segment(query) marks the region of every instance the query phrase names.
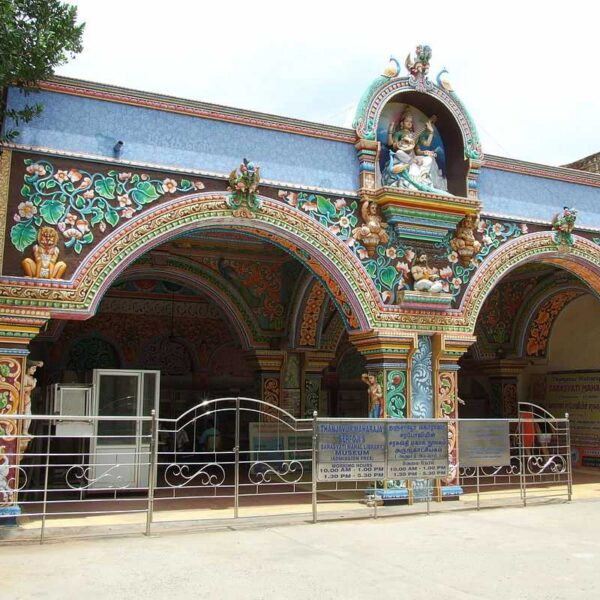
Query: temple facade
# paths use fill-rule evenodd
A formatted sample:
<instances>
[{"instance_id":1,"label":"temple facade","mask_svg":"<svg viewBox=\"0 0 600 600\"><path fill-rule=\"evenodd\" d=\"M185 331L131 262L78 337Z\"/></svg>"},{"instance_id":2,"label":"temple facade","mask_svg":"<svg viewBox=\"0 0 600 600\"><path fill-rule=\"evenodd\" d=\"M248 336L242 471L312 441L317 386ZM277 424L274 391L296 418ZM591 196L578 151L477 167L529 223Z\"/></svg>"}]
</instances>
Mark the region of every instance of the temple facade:
<instances>
[{"instance_id":1,"label":"temple facade","mask_svg":"<svg viewBox=\"0 0 600 600\"><path fill-rule=\"evenodd\" d=\"M475 124L444 71L435 77L429 71L430 50L424 45L402 65L392 59L361 97L351 130L64 78L43 82L35 100L45 105L41 117L19 127L19 136L1 149L0 174L0 430L6 467L22 422L11 421L10 414L48 411L42 390L55 383L90 383L94 369L160 370L160 415L176 416L205 399L237 395L259 398L296 416L384 417L514 417L519 399L535 402L554 410L570 409L568 391L586 382L599 398L594 418L600 420L600 176L596 172L536 164L484 154ZM27 99L16 89L8 90L8 108L21 108ZM14 503L9 480L0 504ZM593 457L594 436L584 442ZM32 396L31 378L35 375L38 394Z\"/></svg>"}]
</instances>

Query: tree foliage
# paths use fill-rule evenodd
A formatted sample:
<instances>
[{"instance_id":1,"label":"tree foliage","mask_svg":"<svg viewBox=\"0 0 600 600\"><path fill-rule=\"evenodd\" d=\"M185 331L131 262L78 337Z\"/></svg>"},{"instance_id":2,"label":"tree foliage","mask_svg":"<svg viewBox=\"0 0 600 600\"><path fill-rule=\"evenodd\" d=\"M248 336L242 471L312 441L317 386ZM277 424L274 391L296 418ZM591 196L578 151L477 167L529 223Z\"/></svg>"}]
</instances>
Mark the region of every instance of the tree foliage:
<instances>
[{"instance_id":1,"label":"tree foliage","mask_svg":"<svg viewBox=\"0 0 600 600\"><path fill-rule=\"evenodd\" d=\"M82 50L82 37L84 24L77 24L77 8L59 0L0 0L0 125L5 122L5 130L0 136L0 141L12 141L18 134L17 128L22 123L28 123L44 109L40 103L28 104L19 110L7 109L7 86L16 86L26 95L30 95L38 81L52 77L55 68L65 63Z\"/></svg>"}]
</instances>

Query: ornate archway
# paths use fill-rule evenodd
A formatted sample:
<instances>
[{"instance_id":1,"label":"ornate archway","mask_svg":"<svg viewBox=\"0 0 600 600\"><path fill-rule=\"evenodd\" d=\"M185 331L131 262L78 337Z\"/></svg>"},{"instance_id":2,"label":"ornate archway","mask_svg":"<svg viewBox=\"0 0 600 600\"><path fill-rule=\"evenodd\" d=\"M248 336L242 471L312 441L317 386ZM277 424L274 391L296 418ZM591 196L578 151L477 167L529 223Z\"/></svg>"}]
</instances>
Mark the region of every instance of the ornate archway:
<instances>
[{"instance_id":1,"label":"ornate archway","mask_svg":"<svg viewBox=\"0 0 600 600\"><path fill-rule=\"evenodd\" d=\"M260 208L249 216L236 215L227 202L227 193L198 193L178 198L147 210L118 227L113 234L96 247L80 265L70 281L50 284L33 288L20 278L8 281L0 286L0 298L12 299L20 295L32 306L49 308L54 316L86 318L92 315L102 295L128 265L141 255L165 241L194 230L207 229L218 230L223 229L234 230L269 241L293 255L321 281L340 310L348 329L361 331L370 329L382 304L371 280L361 264L344 242L310 218L290 207L265 197L260 197Z\"/></svg>"},{"instance_id":2,"label":"ornate archway","mask_svg":"<svg viewBox=\"0 0 600 600\"><path fill-rule=\"evenodd\" d=\"M470 281L461 303L460 311L469 327L474 331L476 321L485 300L496 284L508 273L523 264L537 262L554 265L574 274L594 293L600 297L600 247L588 240L579 236L574 236L574 244L566 248L558 248L552 232L539 232L526 235L510 241L495 252L483 263Z\"/></svg>"}]
</instances>

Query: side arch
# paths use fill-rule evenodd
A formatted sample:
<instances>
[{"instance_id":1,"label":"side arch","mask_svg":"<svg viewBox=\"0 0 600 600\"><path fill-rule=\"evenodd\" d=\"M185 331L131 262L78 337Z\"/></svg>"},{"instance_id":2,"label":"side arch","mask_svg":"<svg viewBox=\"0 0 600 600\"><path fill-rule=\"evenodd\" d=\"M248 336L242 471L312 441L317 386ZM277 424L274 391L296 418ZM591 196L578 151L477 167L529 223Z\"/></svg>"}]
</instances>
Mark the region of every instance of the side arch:
<instances>
[{"instance_id":1,"label":"side arch","mask_svg":"<svg viewBox=\"0 0 600 600\"><path fill-rule=\"evenodd\" d=\"M23 288L25 295L30 297L36 306L50 306L53 316L68 316L81 319L93 314L94 309L107 288L137 257L163 242L199 229L234 230L274 243L295 257L320 280L340 310L348 329L358 331L371 329L383 305L372 282L360 262L347 246L328 230L296 209L266 197L260 197L261 207L249 217L234 214L227 202L227 194L199 193L179 198L152 208L123 224L94 250L79 267L70 282L46 288L41 293ZM11 283L0 293L11 296L20 285Z\"/></svg>"},{"instance_id":2,"label":"side arch","mask_svg":"<svg viewBox=\"0 0 600 600\"><path fill-rule=\"evenodd\" d=\"M575 275L595 294L600 298L600 247L585 238L575 235L573 245L565 249L556 246L553 232L539 232L526 235L512 240L493 253L481 265L469 283L461 303L460 311L471 331L474 331L476 321L485 300L496 284L509 272L524 264L536 262L557 266Z\"/></svg>"}]
</instances>

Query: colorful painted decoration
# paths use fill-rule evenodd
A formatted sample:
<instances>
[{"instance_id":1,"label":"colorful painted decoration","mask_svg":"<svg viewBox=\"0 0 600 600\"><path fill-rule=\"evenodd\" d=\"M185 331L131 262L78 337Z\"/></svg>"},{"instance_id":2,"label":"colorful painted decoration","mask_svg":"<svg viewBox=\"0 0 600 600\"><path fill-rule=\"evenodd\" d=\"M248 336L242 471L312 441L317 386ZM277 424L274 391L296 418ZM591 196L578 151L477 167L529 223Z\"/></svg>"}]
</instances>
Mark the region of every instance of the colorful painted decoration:
<instances>
[{"instance_id":1,"label":"colorful painted decoration","mask_svg":"<svg viewBox=\"0 0 600 600\"><path fill-rule=\"evenodd\" d=\"M387 370L386 377L386 392L387 416L393 418L405 418L407 405L406 398L406 372L399 369Z\"/></svg>"},{"instance_id":2,"label":"colorful painted decoration","mask_svg":"<svg viewBox=\"0 0 600 600\"><path fill-rule=\"evenodd\" d=\"M361 205L361 214L364 222L362 226L355 228L352 233L352 237L356 240L362 242L367 251L367 254L371 259L375 254L377 246L381 244L386 244L390 241L386 229L388 226L378 214L378 207L376 203L372 201L363 201Z\"/></svg>"},{"instance_id":3,"label":"colorful painted decoration","mask_svg":"<svg viewBox=\"0 0 600 600\"><path fill-rule=\"evenodd\" d=\"M388 127L387 144L389 148L389 159L382 172L382 185L423 192L447 194L447 181L437 161L438 136L434 129L434 124L437 119L435 115L428 119L412 107L406 105L398 123L390 122ZM437 139L434 145L434 135ZM419 122L416 117L421 117Z\"/></svg>"},{"instance_id":4,"label":"colorful painted decoration","mask_svg":"<svg viewBox=\"0 0 600 600\"><path fill-rule=\"evenodd\" d=\"M183 179L178 182L172 178L153 179L149 176L111 170L106 174L75 169L65 170L56 169L48 160L35 161L26 158L26 174L20 195L25 199L18 206L14 219L16 223L11 229L11 242L20 253L39 239L39 227L55 226L62 235L65 247L72 248L78 255L85 246L93 243L95 239L94 232L104 233L108 226L115 228L123 219L130 219L138 212L167 194L203 189L203 183ZM48 277L61 278L55 265L56 272ZM34 271L29 264L28 269Z\"/></svg>"},{"instance_id":5,"label":"colorful painted decoration","mask_svg":"<svg viewBox=\"0 0 600 600\"><path fill-rule=\"evenodd\" d=\"M244 217L248 217L252 216L252 212L260 208L260 200L257 195L260 178L260 167L256 166L245 158L238 168L231 171L229 178L229 185L228 190L232 192L228 200L228 205L235 210L236 216Z\"/></svg>"},{"instance_id":6,"label":"colorful painted decoration","mask_svg":"<svg viewBox=\"0 0 600 600\"><path fill-rule=\"evenodd\" d=\"M481 243L475 239L474 232L477 226L477 218L473 215L466 215L457 225L455 236L450 242L450 246L458 255L460 264L465 267L469 265L474 256L481 248Z\"/></svg>"},{"instance_id":7,"label":"colorful painted decoration","mask_svg":"<svg viewBox=\"0 0 600 600\"><path fill-rule=\"evenodd\" d=\"M369 418L383 418L385 414L384 395L382 386L375 374L371 373L365 373L360 376L362 380L368 387L369 404L368 413Z\"/></svg>"},{"instance_id":8,"label":"colorful painted decoration","mask_svg":"<svg viewBox=\"0 0 600 600\"><path fill-rule=\"evenodd\" d=\"M39 229L37 236L38 244L33 246L34 259L26 258L21 262L25 276L46 279L61 279L67 267L66 263L62 261L58 261L59 251L57 246L59 238L57 231L48 226L44 226Z\"/></svg>"},{"instance_id":9,"label":"colorful painted decoration","mask_svg":"<svg viewBox=\"0 0 600 600\"><path fill-rule=\"evenodd\" d=\"M553 217L552 224L552 228L555 232L554 237L555 243L559 246L573 246L574 242L572 233L575 226L577 215L577 210L565 206L562 213L558 213Z\"/></svg>"},{"instance_id":10,"label":"colorful painted decoration","mask_svg":"<svg viewBox=\"0 0 600 600\"><path fill-rule=\"evenodd\" d=\"M409 52L405 61L405 66L413 77L426 76L429 70L432 51L430 46L421 44L416 47L415 56L413 59Z\"/></svg>"}]
</instances>

